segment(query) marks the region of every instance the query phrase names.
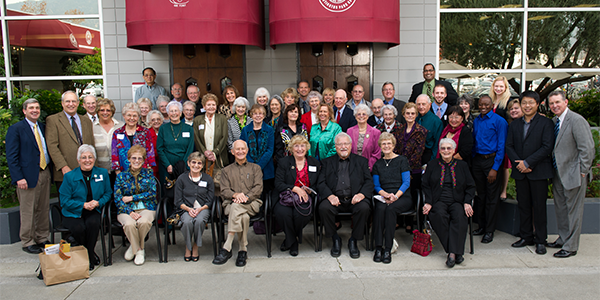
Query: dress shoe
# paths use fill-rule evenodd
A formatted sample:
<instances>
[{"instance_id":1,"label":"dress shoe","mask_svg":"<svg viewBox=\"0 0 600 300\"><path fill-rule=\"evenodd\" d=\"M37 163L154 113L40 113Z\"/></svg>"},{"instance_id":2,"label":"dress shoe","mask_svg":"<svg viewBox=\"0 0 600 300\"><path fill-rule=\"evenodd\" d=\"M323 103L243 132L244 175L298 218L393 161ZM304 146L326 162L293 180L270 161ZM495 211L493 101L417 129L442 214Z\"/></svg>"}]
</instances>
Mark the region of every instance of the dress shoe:
<instances>
[{"instance_id":1,"label":"dress shoe","mask_svg":"<svg viewBox=\"0 0 600 300\"><path fill-rule=\"evenodd\" d=\"M351 238L348 242L348 246L350 257L354 259L358 259L360 256L360 252L357 245L357 241L356 240Z\"/></svg>"},{"instance_id":2,"label":"dress shoe","mask_svg":"<svg viewBox=\"0 0 600 300\"><path fill-rule=\"evenodd\" d=\"M571 256L575 256L577 253L577 251L569 251L562 249L561 250L553 254L555 255L552 256L559 258L566 258Z\"/></svg>"},{"instance_id":3,"label":"dress shoe","mask_svg":"<svg viewBox=\"0 0 600 300\"><path fill-rule=\"evenodd\" d=\"M50 244L51 244L50 241L43 241L45 242L37 243L37 246L41 248L42 249L46 248L45 247L45 245Z\"/></svg>"},{"instance_id":4,"label":"dress shoe","mask_svg":"<svg viewBox=\"0 0 600 300\"><path fill-rule=\"evenodd\" d=\"M382 262L385 264L387 264L391 263L392 258L391 257L391 252L388 250L384 250L382 258Z\"/></svg>"},{"instance_id":5,"label":"dress shoe","mask_svg":"<svg viewBox=\"0 0 600 300\"><path fill-rule=\"evenodd\" d=\"M80 246L79 242L77 242L77 241L73 236L69 236L66 241L72 246L70 247Z\"/></svg>"},{"instance_id":6,"label":"dress shoe","mask_svg":"<svg viewBox=\"0 0 600 300\"><path fill-rule=\"evenodd\" d=\"M294 257L297 256L298 256L298 244L297 242L295 243L291 246L289 250L289 254Z\"/></svg>"},{"instance_id":7,"label":"dress shoe","mask_svg":"<svg viewBox=\"0 0 600 300\"><path fill-rule=\"evenodd\" d=\"M24 251L31 254L38 254L43 252L42 248L41 248L36 244L35 244L25 247L22 248L23 250Z\"/></svg>"},{"instance_id":8,"label":"dress shoe","mask_svg":"<svg viewBox=\"0 0 600 300\"><path fill-rule=\"evenodd\" d=\"M536 248L535 252L538 254L543 255L547 253L547 252L546 248L544 244L536 244Z\"/></svg>"},{"instance_id":9,"label":"dress shoe","mask_svg":"<svg viewBox=\"0 0 600 300\"><path fill-rule=\"evenodd\" d=\"M281 245L280 248L281 251L284 252L289 250L291 248L286 247L285 244L285 240L284 240Z\"/></svg>"},{"instance_id":10,"label":"dress shoe","mask_svg":"<svg viewBox=\"0 0 600 300\"><path fill-rule=\"evenodd\" d=\"M533 241L531 241L529 242L521 238L516 242L514 242L511 246L516 248L520 248L522 247L534 245Z\"/></svg>"},{"instance_id":11,"label":"dress shoe","mask_svg":"<svg viewBox=\"0 0 600 300\"><path fill-rule=\"evenodd\" d=\"M246 265L247 257L247 251L239 251L238 254L235 265L239 267L242 267Z\"/></svg>"},{"instance_id":12,"label":"dress shoe","mask_svg":"<svg viewBox=\"0 0 600 300\"><path fill-rule=\"evenodd\" d=\"M478 235L482 235L486 232L485 231L483 228L479 228L479 229L473 231L472 234L477 236Z\"/></svg>"},{"instance_id":13,"label":"dress shoe","mask_svg":"<svg viewBox=\"0 0 600 300\"><path fill-rule=\"evenodd\" d=\"M96 266L92 263L90 263L89 266L89 271L93 271L95 267Z\"/></svg>"},{"instance_id":14,"label":"dress shoe","mask_svg":"<svg viewBox=\"0 0 600 300\"><path fill-rule=\"evenodd\" d=\"M217 265L221 265L226 263L232 256L232 253L223 248L219 251L221 252L213 259L212 263Z\"/></svg>"},{"instance_id":15,"label":"dress shoe","mask_svg":"<svg viewBox=\"0 0 600 300\"><path fill-rule=\"evenodd\" d=\"M333 238L333 244L330 253L332 257L339 257L341 254L341 239L339 238Z\"/></svg>"},{"instance_id":16,"label":"dress shoe","mask_svg":"<svg viewBox=\"0 0 600 300\"><path fill-rule=\"evenodd\" d=\"M93 253L93 256L91 262L92 263L95 265L100 265L101 262L99 256L95 253Z\"/></svg>"},{"instance_id":17,"label":"dress shoe","mask_svg":"<svg viewBox=\"0 0 600 300\"><path fill-rule=\"evenodd\" d=\"M452 268L455 266L456 260L450 256L450 253L447 258L447 259L446 263L447 267Z\"/></svg>"},{"instance_id":18,"label":"dress shoe","mask_svg":"<svg viewBox=\"0 0 600 300\"><path fill-rule=\"evenodd\" d=\"M559 243L556 240L555 242L549 243L547 243L547 247L554 248L558 248L558 249L562 248L563 245Z\"/></svg>"},{"instance_id":19,"label":"dress shoe","mask_svg":"<svg viewBox=\"0 0 600 300\"><path fill-rule=\"evenodd\" d=\"M382 255L383 249L379 247L377 247L374 252L373 261L377 263L382 261Z\"/></svg>"},{"instance_id":20,"label":"dress shoe","mask_svg":"<svg viewBox=\"0 0 600 300\"><path fill-rule=\"evenodd\" d=\"M461 264L464 260L464 256L459 254L456 254L455 263L457 264Z\"/></svg>"},{"instance_id":21,"label":"dress shoe","mask_svg":"<svg viewBox=\"0 0 600 300\"><path fill-rule=\"evenodd\" d=\"M139 249L135 255L134 264L139 266L144 264L145 260L145 250L141 250L143 249L140 250Z\"/></svg>"},{"instance_id":22,"label":"dress shoe","mask_svg":"<svg viewBox=\"0 0 600 300\"><path fill-rule=\"evenodd\" d=\"M481 242L484 243L489 243L493 241L493 235L495 234L491 233L485 233L485 234L482 239Z\"/></svg>"}]
</instances>

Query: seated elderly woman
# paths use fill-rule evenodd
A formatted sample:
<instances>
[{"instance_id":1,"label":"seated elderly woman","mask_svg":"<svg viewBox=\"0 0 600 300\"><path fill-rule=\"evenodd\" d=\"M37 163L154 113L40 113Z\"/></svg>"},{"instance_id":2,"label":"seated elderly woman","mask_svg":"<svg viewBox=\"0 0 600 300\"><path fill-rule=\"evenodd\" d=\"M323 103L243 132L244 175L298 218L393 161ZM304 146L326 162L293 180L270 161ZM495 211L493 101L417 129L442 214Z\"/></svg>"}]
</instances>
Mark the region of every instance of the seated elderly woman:
<instances>
[{"instance_id":1,"label":"seated elderly woman","mask_svg":"<svg viewBox=\"0 0 600 300\"><path fill-rule=\"evenodd\" d=\"M59 190L63 217L63 225L70 231L77 242L82 245L88 250L89 263L89 269L93 270L95 265L99 265L100 261L94 250L96 244L101 223L101 218L100 209L111 199L112 191L108 173L106 169L94 166L96 159L96 153L94 147L90 145L84 144L77 150L77 159L80 166L65 174L63 182Z\"/></svg>"},{"instance_id":2,"label":"seated elderly woman","mask_svg":"<svg viewBox=\"0 0 600 300\"><path fill-rule=\"evenodd\" d=\"M353 140L352 149L352 153L368 158L370 171L372 169L374 164L381 156L381 150L377 143L378 143L381 132L372 126L368 125L367 121L372 114L371 108L364 104L358 104L354 110L354 116L358 124L347 129L347 132Z\"/></svg>"},{"instance_id":3,"label":"seated elderly woman","mask_svg":"<svg viewBox=\"0 0 600 300\"><path fill-rule=\"evenodd\" d=\"M404 156L393 153L397 142L395 137L391 133L383 132L377 141L384 156L374 164L372 171L373 180L376 192L374 209L373 230L376 248L375 249L373 260L376 262L391 263L391 252L394 237L397 218L397 214L410 210L413 205L410 192L407 192L410 186L411 170L408 159ZM384 236L385 232L385 245L383 244Z\"/></svg>"},{"instance_id":4,"label":"seated elderly woman","mask_svg":"<svg viewBox=\"0 0 600 300\"><path fill-rule=\"evenodd\" d=\"M202 235L210 215L210 210L214 200L214 184L213 179L202 171L204 165L205 157L199 152L192 152L187 159L187 164L191 171L181 174L175 183L174 200L175 207L185 211L181 216L182 228L181 228L186 244L186 249L184 259L187 262L192 261L196 262L199 258L198 251L198 247L202 245Z\"/></svg>"},{"instance_id":5,"label":"seated elderly woman","mask_svg":"<svg viewBox=\"0 0 600 300\"><path fill-rule=\"evenodd\" d=\"M426 171L422 178L422 186L424 198L423 214L428 215L434 230L448 256L446 265L451 268L463 262L464 247L467 233L467 217L473 216L473 210L470 204L475 194L476 188L467 163L453 157L457 145L451 138L442 138L439 143L439 150L441 154L441 159L435 159L429 162Z\"/></svg>"},{"instance_id":6,"label":"seated elderly woman","mask_svg":"<svg viewBox=\"0 0 600 300\"><path fill-rule=\"evenodd\" d=\"M310 220L311 212L314 208L317 200L313 198L312 204L308 204L309 198L317 196L311 193L317 188L320 165L319 161L314 158L307 156L310 144L304 135L294 135L291 139L288 145L288 150L293 155L284 157L279 161L275 179L275 188L280 197L285 196L284 192L291 193L295 193L304 204L297 207L291 206L283 206L280 201L275 202L274 213L275 217L283 230L285 234L285 239L280 248L282 252L288 250L291 256L298 256L298 244L301 239L303 228L307 225Z\"/></svg>"},{"instance_id":7,"label":"seated elderly woman","mask_svg":"<svg viewBox=\"0 0 600 300\"><path fill-rule=\"evenodd\" d=\"M145 261L144 240L152 226L157 207L156 196L156 190L157 184L151 169L144 168L144 162L147 158L145 148L139 145L133 145L127 153L130 166L128 170L118 174L116 179L114 196L116 205L118 209L117 220L123 225L123 229L127 238L130 242L130 246L125 253L125 260L130 261L135 258L134 263L141 266Z\"/></svg>"}]
</instances>

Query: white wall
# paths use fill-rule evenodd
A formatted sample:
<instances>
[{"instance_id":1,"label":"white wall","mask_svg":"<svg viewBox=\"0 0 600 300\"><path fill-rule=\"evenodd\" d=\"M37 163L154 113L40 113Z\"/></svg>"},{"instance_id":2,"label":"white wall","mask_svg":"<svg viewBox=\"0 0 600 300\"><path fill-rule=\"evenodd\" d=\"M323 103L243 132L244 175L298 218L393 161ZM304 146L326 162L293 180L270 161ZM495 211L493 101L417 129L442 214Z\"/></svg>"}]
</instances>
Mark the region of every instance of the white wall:
<instances>
[{"instance_id":1,"label":"white wall","mask_svg":"<svg viewBox=\"0 0 600 300\"><path fill-rule=\"evenodd\" d=\"M105 97L114 101L117 109L116 119L122 119L120 112L123 105L128 102L133 101L131 86L132 82L144 82L142 75L142 70L146 67L152 67L156 70L157 74L156 82L169 91L170 89L170 77L169 52L168 45L152 46L151 52L141 51L127 48L127 39L125 23L125 0L102 0L103 7L105 47L106 68L107 78L106 83L107 89Z\"/></svg>"},{"instance_id":2,"label":"white wall","mask_svg":"<svg viewBox=\"0 0 600 300\"><path fill-rule=\"evenodd\" d=\"M423 80L422 73L423 65L428 62L435 63L436 50L436 10L437 0L400 0L400 45L387 50L387 44L374 44L373 63L373 98L382 98L381 87L384 82L389 81L395 83L396 98L407 102L411 93L412 85Z\"/></svg>"}]
</instances>

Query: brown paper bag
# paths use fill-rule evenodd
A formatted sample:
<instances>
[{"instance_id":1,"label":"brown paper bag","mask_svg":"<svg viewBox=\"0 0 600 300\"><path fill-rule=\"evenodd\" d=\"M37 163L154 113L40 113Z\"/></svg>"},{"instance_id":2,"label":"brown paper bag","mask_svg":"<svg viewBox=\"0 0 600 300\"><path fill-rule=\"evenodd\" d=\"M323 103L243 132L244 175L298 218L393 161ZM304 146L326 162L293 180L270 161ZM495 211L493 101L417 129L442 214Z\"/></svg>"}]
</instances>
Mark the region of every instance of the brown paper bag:
<instances>
[{"instance_id":1,"label":"brown paper bag","mask_svg":"<svg viewBox=\"0 0 600 300\"><path fill-rule=\"evenodd\" d=\"M43 252L39 254L39 258L44 282L47 286L81 279L89 278L89 262L87 249L83 246L78 246L74 247L71 247L70 252L47 255Z\"/></svg>"}]
</instances>

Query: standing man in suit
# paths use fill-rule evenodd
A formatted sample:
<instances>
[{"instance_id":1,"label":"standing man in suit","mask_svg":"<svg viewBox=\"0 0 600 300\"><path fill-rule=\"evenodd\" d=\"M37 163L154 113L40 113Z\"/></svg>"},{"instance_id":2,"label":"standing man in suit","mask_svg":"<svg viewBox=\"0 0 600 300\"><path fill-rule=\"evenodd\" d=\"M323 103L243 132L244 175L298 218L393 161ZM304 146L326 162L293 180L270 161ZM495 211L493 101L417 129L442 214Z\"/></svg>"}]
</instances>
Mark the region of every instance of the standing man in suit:
<instances>
[{"instance_id":1,"label":"standing man in suit","mask_svg":"<svg viewBox=\"0 0 600 300\"><path fill-rule=\"evenodd\" d=\"M298 105L301 109L303 113L309 112L310 110L309 99L307 98L310 91L310 87L308 81L303 80L298 83L297 87L297 91L299 95L298 104Z\"/></svg>"},{"instance_id":2,"label":"standing man in suit","mask_svg":"<svg viewBox=\"0 0 600 300\"><path fill-rule=\"evenodd\" d=\"M346 105L347 101L347 93L342 89L338 89L334 95L334 118L338 124L342 129L343 133L347 131L347 129L357 124L356 120L354 117L353 111L350 107Z\"/></svg>"},{"instance_id":3,"label":"standing man in suit","mask_svg":"<svg viewBox=\"0 0 600 300\"><path fill-rule=\"evenodd\" d=\"M568 102L563 91L558 90L550 93L548 97L551 111L556 115L553 119L555 123L554 132L556 137L553 155L555 173L553 180L553 190L559 237L555 242L547 244L553 248L561 248L561 250L555 253L553 257L564 258L576 255L578 249L582 223L584 200L589 174L595 151L593 139L589 125L583 117L576 113L569 110L567 106Z\"/></svg>"},{"instance_id":4,"label":"standing man in suit","mask_svg":"<svg viewBox=\"0 0 600 300\"><path fill-rule=\"evenodd\" d=\"M348 242L349 251L351 258L356 259L360 257L360 252L357 245L357 240L362 240L365 233L365 225L371 212L370 200L373 194L374 186L370 173L367 158L351 153L352 143L351 137L347 134L342 132L335 137L335 146L337 154L323 160L318 188L321 199L319 210L325 229L325 236L332 237L333 241L331 252L331 257L339 257L341 253L341 239L337 233L335 218L339 212L352 212L353 224L352 235Z\"/></svg>"},{"instance_id":5,"label":"standing man in suit","mask_svg":"<svg viewBox=\"0 0 600 300\"><path fill-rule=\"evenodd\" d=\"M96 111L97 101L96 97L93 95L88 95L84 97L83 102L83 106L86 111L86 115L91 121L93 125L98 119L98 116Z\"/></svg>"},{"instance_id":6,"label":"standing man in suit","mask_svg":"<svg viewBox=\"0 0 600 300\"><path fill-rule=\"evenodd\" d=\"M384 99L384 105L391 105L395 107L398 113L395 119L400 123L406 123L402 114L403 108L406 102L395 98L395 88L393 83L388 81L383 84L382 88L382 92Z\"/></svg>"},{"instance_id":7,"label":"standing man in suit","mask_svg":"<svg viewBox=\"0 0 600 300\"><path fill-rule=\"evenodd\" d=\"M432 101L434 98L433 94L434 88L437 84L441 84L445 86L448 95L447 100L448 105L452 106L456 104L458 96L457 92L455 91L450 82L437 80L435 78L435 69L432 63L426 63L423 68L423 76L425 81L413 85L411 95L408 102L415 102L417 97L421 94L425 94L429 96Z\"/></svg>"},{"instance_id":8,"label":"standing man in suit","mask_svg":"<svg viewBox=\"0 0 600 300\"><path fill-rule=\"evenodd\" d=\"M25 119L9 127L6 136L6 156L12 183L17 185L17 194L20 205L20 236L23 251L33 254L41 253L45 243L47 243L49 234L49 201L51 176L50 169L50 159L47 149L45 135L45 125L37 121L40 115L40 105L36 99L28 99L23 104L23 111Z\"/></svg>"},{"instance_id":9,"label":"standing man in suit","mask_svg":"<svg viewBox=\"0 0 600 300\"><path fill-rule=\"evenodd\" d=\"M548 185L548 179L553 178L551 154L554 146L554 137L553 124L551 120L537 113L540 102L540 96L535 91L525 91L520 96L520 103L524 116L513 121L509 127L506 144L506 151L513 168L511 176L515 179L520 220L520 239L511 245L514 247L522 247L536 244L536 253L541 255L546 254L547 225L546 204Z\"/></svg>"},{"instance_id":10,"label":"standing man in suit","mask_svg":"<svg viewBox=\"0 0 600 300\"><path fill-rule=\"evenodd\" d=\"M66 91L61 95L61 100L63 111L47 117L47 146L49 154L54 164L54 170L53 177L58 190L63 180L63 175L75 168L79 166L77 159L77 152L80 145L85 144L94 145L93 126L89 118L77 114L77 110L79 103L77 95L72 91Z\"/></svg>"},{"instance_id":11,"label":"standing man in suit","mask_svg":"<svg viewBox=\"0 0 600 300\"><path fill-rule=\"evenodd\" d=\"M434 100L431 107L432 112L441 120L444 128L448 125L448 117L447 112L450 105L446 104L447 98L447 92L445 86L441 84L437 84L434 88Z\"/></svg>"},{"instance_id":12,"label":"standing man in suit","mask_svg":"<svg viewBox=\"0 0 600 300\"><path fill-rule=\"evenodd\" d=\"M371 110L372 108L373 115L369 117L367 122L370 126L375 127L381 123L385 122L381 110L384 105L384 103L382 99L377 98L372 101Z\"/></svg>"},{"instance_id":13,"label":"standing man in suit","mask_svg":"<svg viewBox=\"0 0 600 300\"><path fill-rule=\"evenodd\" d=\"M358 105L363 104L368 105L366 106L371 107L371 103L368 100L364 99L364 88L360 85L355 85L352 89L352 98L350 102L350 107L354 110Z\"/></svg>"}]
</instances>

